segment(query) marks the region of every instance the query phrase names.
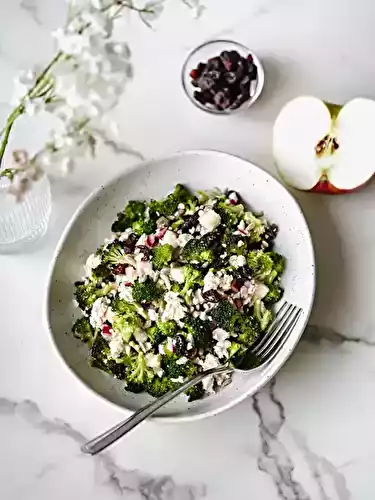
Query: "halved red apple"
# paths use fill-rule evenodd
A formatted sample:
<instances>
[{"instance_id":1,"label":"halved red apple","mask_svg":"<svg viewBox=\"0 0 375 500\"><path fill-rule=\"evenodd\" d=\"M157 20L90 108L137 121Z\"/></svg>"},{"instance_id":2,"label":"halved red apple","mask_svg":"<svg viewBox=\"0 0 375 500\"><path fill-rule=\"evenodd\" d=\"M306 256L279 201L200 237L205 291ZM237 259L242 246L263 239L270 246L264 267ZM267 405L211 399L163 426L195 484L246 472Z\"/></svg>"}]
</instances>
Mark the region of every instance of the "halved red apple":
<instances>
[{"instance_id":1,"label":"halved red apple","mask_svg":"<svg viewBox=\"0 0 375 500\"><path fill-rule=\"evenodd\" d=\"M275 121L273 133L273 153L276 164L281 176L286 183L297 189L323 193L338 194L353 191L367 182L375 173L375 101L364 98L355 98L343 106L332 105L312 96L301 96L286 104Z\"/></svg>"}]
</instances>

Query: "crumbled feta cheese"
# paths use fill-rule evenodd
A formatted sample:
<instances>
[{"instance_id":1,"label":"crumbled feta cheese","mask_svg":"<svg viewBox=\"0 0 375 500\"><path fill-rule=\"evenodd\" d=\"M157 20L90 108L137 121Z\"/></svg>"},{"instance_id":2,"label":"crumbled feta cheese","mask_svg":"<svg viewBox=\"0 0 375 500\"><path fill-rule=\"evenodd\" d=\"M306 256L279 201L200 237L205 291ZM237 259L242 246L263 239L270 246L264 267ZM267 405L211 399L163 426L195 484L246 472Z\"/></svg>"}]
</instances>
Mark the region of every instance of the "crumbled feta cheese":
<instances>
[{"instance_id":1,"label":"crumbled feta cheese","mask_svg":"<svg viewBox=\"0 0 375 500\"><path fill-rule=\"evenodd\" d=\"M153 270L152 264L151 262L143 261L138 261L136 265L136 269L138 278L140 282L144 282L147 278L148 276L152 278L153 279L155 279L155 273Z\"/></svg>"},{"instance_id":2,"label":"crumbled feta cheese","mask_svg":"<svg viewBox=\"0 0 375 500\"><path fill-rule=\"evenodd\" d=\"M199 221L200 225L204 227L207 231L212 231L217 228L220 224L221 223L221 219L220 215L215 212L214 210L210 209L206 211L201 215L200 214Z\"/></svg>"},{"instance_id":3,"label":"crumbled feta cheese","mask_svg":"<svg viewBox=\"0 0 375 500\"><path fill-rule=\"evenodd\" d=\"M128 239L131 233L132 235L133 231L131 228L127 228L123 233L122 232L119 238L120 241L124 241Z\"/></svg>"},{"instance_id":4,"label":"crumbled feta cheese","mask_svg":"<svg viewBox=\"0 0 375 500\"><path fill-rule=\"evenodd\" d=\"M147 334L143 331L141 330L139 330L134 333L134 337L135 339L139 344L144 343L146 342L148 338Z\"/></svg>"},{"instance_id":5,"label":"crumbled feta cheese","mask_svg":"<svg viewBox=\"0 0 375 500\"><path fill-rule=\"evenodd\" d=\"M220 278L217 274L215 275L211 270L205 275L204 280L204 291L208 291L208 290L212 289L216 290L219 287L220 283Z\"/></svg>"},{"instance_id":6,"label":"crumbled feta cheese","mask_svg":"<svg viewBox=\"0 0 375 500\"><path fill-rule=\"evenodd\" d=\"M238 229L243 231L244 229L245 231L245 224L244 220L241 220L238 226Z\"/></svg>"},{"instance_id":7,"label":"crumbled feta cheese","mask_svg":"<svg viewBox=\"0 0 375 500\"><path fill-rule=\"evenodd\" d=\"M86 276L90 276L91 275L93 270L101 264L101 257L97 255L93 254L91 254L87 259L85 266L84 265Z\"/></svg>"},{"instance_id":8,"label":"crumbled feta cheese","mask_svg":"<svg viewBox=\"0 0 375 500\"><path fill-rule=\"evenodd\" d=\"M204 371L207 370L221 366L219 360L215 356L210 353L209 352L203 361L201 359L199 363L201 365Z\"/></svg>"},{"instance_id":9,"label":"crumbled feta cheese","mask_svg":"<svg viewBox=\"0 0 375 500\"><path fill-rule=\"evenodd\" d=\"M184 283L185 279L185 276L184 269L180 267L174 267L176 268L171 268L170 273L172 280L173 280L179 283Z\"/></svg>"},{"instance_id":10,"label":"crumbled feta cheese","mask_svg":"<svg viewBox=\"0 0 375 500\"><path fill-rule=\"evenodd\" d=\"M113 235L109 238L105 238L104 241L104 245L106 246L112 243L117 239L116 235Z\"/></svg>"},{"instance_id":11,"label":"crumbled feta cheese","mask_svg":"<svg viewBox=\"0 0 375 500\"><path fill-rule=\"evenodd\" d=\"M160 368L161 359L160 354L147 353L145 356L145 359L146 365L154 370L159 370Z\"/></svg>"},{"instance_id":12,"label":"crumbled feta cheese","mask_svg":"<svg viewBox=\"0 0 375 500\"><path fill-rule=\"evenodd\" d=\"M183 356L177 360L176 363L178 365L182 365L187 363L188 362L188 358L184 356Z\"/></svg>"},{"instance_id":13,"label":"crumbled feta cheese","mask_svg":"<svg viewBox=\"0 0 375 500\"><path fill-rule=\"evenodd\" d=\"M229 338L230 334L225 330L221 328L215 328L217 329L213 330L212 335L215 340L219 342L222 342Z\"/></svg>"},{"instance_id":14,"label":"crumbled feta cheese","mask_svg":"<svg viewBox=\"0 0 375 500\"><path fill-rule=\"evenodd\" d=\"M240 242L239 240L237 245L240 249L244 244L244 243L241 239Z\"/></svg>"},{"instance_id":15,"label":"crumbled feta cheese","mask_svg":"<svg viewBox=\"0 0 375 500\"><path fill-rule=\"evenodd\" d=\"M204 312L200 312L199 318L204 321L207 320L207 311L202 311Z\"/></svg>"},{"instance_id":16,"label":"crumbled feta cheese","mask_svg":"<svg viewBox=\"0 0 375 500\"><path fill-rule=\"evenodd\" d=\"M149 308L147 312L148 312L148 316L150 321L154 322L158 322L159 320L159 314L153 308Z\"/></svg>"},{"instance_id":17,"label":"crumbled feta cheese","mask_svg":"<svg viewBox=\"0 0 375 500\"><path fill-rule=\"evenodd\" d=\"M163 346L163 344L159 344L158 347L158 352L163 355L165 354L164 344Z\"/></svg>"},{"instance_id":18,"label":"crumbled feta cheese","mask_svg":"<svg viewBox=\"0 0 375 500\"><path fill-rule=\"evenodd\" d=\"M170 380L175 383L182 383L184 382L184 378L181 376L180 376L176 378L171 378Z\"/></svg>"},{"instance_id":19,"label":"crumbled feta cheese","mask_svg":"<svg viewBox=\"0 0 375 500\"><path fill-rule=\"evenodd\" d=\"M132 287L130 286L125 285L123 281L119 286L118 289L119 294L120 298L128 302L129 303L133 303L134 301L132 293Z\"/></svg>"},{"instance_id":20,"label":"crumbled feta cheese","mask_svg":"<svg viewBox=\"0 0 375 500\"><path fill-rule=\"evenodd\" d=\"M167 230L165 234L161 240L162 245L168 244L175 248L178 246L178 241L177 236L173 231L169 230Z\"/></svg>"},{"instance_id":21,"label":"crumbled feta cheese","mask_svg":"<svg viewBox=\"0 0 375 500\"><path fill-rule=\"evenodd\" d=\"M107 298L102 297L97 299L94 303L92 307L90 319L90 324L95 328L101 328L107 320L111 322L113 318L114 314L112 310L109 306L109 302Z\"/></svg>"},{"instance_id":22,"label":"crumbled feta cheese","mask_svg":"<svg viewBox=\"0 0 375 500\"><path fill-rule=\"evenodd\" d=\"M177 292L172 292L170 291L165 294L164 299L166 304L164 310L162 314L162 321L175 320L177 321L182 319L186 315L187 308L183 305L182 300L179 296Z\"/></svg>"},{"instance_id":23,"label":"crumbled feta cheese","mask_svg":"<svg viewBox=\"0 0 375 500\"><path fill-rule=\"evenodd\" d=\"M189 232L191 235L194 234L196 229L194 228L196 227L193 227L189 229Z\"/></svg>"},{"instance_id":24,"label":"crumbled feta cheese","mask_svg":"<svg viewBox=\"0 0 375 500\"><path fill-rule=\"evenodd\" d=\"M223 290L228 290L231 288L231 284L233 279L232 276L222 272L215 274L210 270L204 278L204 291L208 291L208 290L212 289L216 290L220 288Z\"/></svg>"},{"instance_id":25,"label":"crumbled feta cheese","mask_svg":"<svg viewBox=\"0 0 375 500\"><path fill-rule=\"evenodd\" d=\"M220 288L225 291L226 291L231 289L231 285L233 280L233 278L231 275L224 273L221 275Z\"/></svg>"},{"instance_id":26,"label":"crumbled feta cheese","mask_svg":"<svg viewBox=\"0 0 375 500\"><path fill-rule=\"evenodd\" d=\"M229 354L228 353L228 348L230 347L231 343L229 340L225 340L225 341L218 343L214 346L214 350L218 358L228 358Z\"/></svg>"},{"instance_id":27,"label":"crumbled feta cheese","mask_svg":"<svg viewBox=\"0 0 375 500\"><path fill-rule=\"evenodd\" d=\"M182 248L194 237L187 233L181 233L178 237L178 246Z\"/></svg>"},{"instance_id":28,"label":"crumbled feta cheese","mask_svg":"<svg viewBox=\"0 0 375 500\"><path fill-rule=\"evenodd\" d=\"M183 203L179 203L177 207L179 210L183 210L185 209L185 205Z\"/></svg>"},{"instance_id":29,"label":"crumbled feta cheese","mask_svg":"<svg viewBox=\"0 0 375 500\"><path fill-rule=\"evenodd\" d=\"M229 264L234 267L237 268L244 266L246 263L246 258L242 255L232 255L229 260Z\"/></svg>"},{"instance_id":30,"label":"crumbled feta cheese","mask_svg":"<svg viewBox=\"0 0 375 500\"><path fill-rule=\"evenodd\" d=\"M170 272L169 268L163 268L160 272L160 279L167 289L171 289L171 285L169 277Z\"/></svg>"},{"instance_id":31,"label":"crumbled feta cheese","mask_svg":"<svg viewBox=\"0 0 375 500\"><path fill-rule=\"evenodd\" d=\"M115 331L112 331L112 334L110 339L109 344L110 349L112 358L117 359L115 358L119 358L124 350L124 343L121 334Z\"/></svg>"}]
</instances>

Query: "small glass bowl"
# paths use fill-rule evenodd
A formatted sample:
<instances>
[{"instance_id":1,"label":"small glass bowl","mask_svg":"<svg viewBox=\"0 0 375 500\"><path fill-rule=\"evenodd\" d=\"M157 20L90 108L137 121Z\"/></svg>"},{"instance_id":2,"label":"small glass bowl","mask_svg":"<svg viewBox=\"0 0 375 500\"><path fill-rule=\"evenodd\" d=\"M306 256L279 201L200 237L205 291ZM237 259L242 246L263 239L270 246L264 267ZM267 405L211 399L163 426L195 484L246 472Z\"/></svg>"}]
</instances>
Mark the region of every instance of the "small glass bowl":
<instances>
[{"instance_id":1,"label":"small glass bowl","mask_svg":"<svg viewBox=\"0 0 375 500\"><path fill-rule=\"evenodd\" d=\"M247 47L237 42L226 40L215 40L204 43L193 50L188 56L182 68L182 85L187 96L194 105L200 109L213 114L222 115L228 115L248 108L253 105L260 95L263 89L265 80L264 69L258 57ZM254 90L252 96L238 108L225 110L218 110L212 107L206 106L197 101L194 97L194 92L198 89L191 84L190 72L197 67L200 62L205 62L209 59L221 55L219 54L225 50L229 51L233 50L238 52L241 56L245 57L251 55L257 68L257 78L254 83Z\"/></svg>"}]
</instances>

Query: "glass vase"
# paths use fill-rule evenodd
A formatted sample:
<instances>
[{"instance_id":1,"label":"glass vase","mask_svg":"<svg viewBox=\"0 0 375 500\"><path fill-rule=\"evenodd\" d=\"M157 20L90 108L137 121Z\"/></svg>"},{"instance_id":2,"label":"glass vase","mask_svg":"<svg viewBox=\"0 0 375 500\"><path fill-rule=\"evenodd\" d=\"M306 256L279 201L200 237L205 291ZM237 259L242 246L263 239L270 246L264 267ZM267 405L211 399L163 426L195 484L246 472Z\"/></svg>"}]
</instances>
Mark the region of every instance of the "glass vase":
<instances>
[{"instance_id":1,"label":"glass vase","mask_svg":"<svg viewBox=\"0 0 375 500\"><path fill-rule=\"evenodd\" d=\"M51 197L50 184L46 174L41 179L33 183L31 190L26 193L22 201L17 201L15 197L8 193L9 184L9 180L0 178L0 253L11 253L23 251L29 244L42 236L45 232L47 228L51 210Z\"/></svg>"}]
</instances>

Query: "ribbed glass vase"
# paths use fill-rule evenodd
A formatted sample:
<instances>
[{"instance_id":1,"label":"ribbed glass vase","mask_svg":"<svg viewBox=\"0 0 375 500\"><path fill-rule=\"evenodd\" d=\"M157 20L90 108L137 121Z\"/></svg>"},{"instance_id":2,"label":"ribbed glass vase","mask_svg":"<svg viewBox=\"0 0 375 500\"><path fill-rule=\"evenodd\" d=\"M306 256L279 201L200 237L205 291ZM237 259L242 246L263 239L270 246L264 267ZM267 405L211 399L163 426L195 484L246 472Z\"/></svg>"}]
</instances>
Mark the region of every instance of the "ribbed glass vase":
<instances>
[{"instance_id":1,"label":"ribbed glass vase","mask_svg":"<svg viewBox=\"0 0 375 500\"><path fill-rule=\"evenodd\" d=\"M47 228L51 210L51 199L50 184L46 174L38 181L33 183L32 189L25 195L23 201L17 202L14 196L8 193L9 183L8 179L0 179L0 253L9 253L20 252L26 250L28 245L33 242L44 234Z\"/></svg>"}]
</instances>

